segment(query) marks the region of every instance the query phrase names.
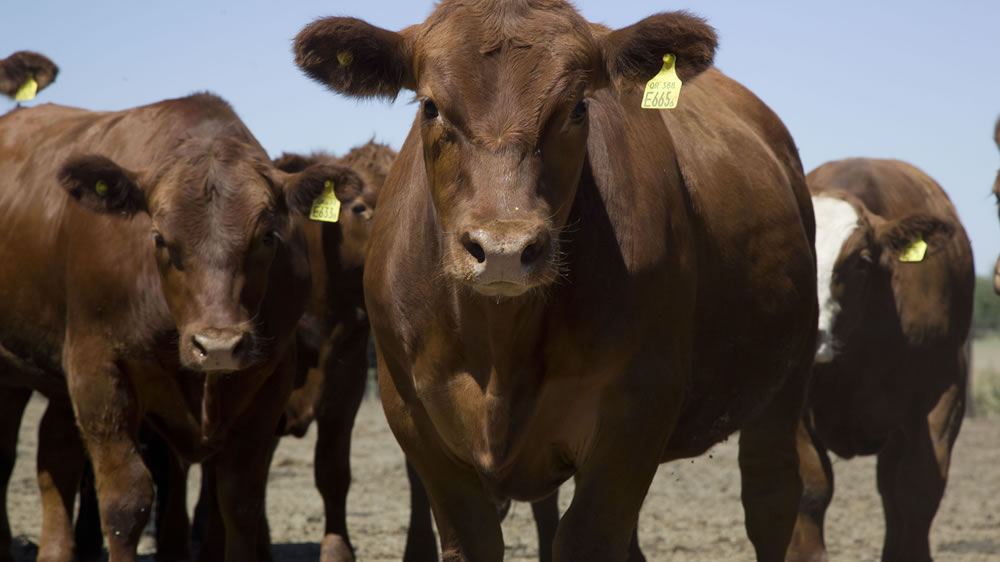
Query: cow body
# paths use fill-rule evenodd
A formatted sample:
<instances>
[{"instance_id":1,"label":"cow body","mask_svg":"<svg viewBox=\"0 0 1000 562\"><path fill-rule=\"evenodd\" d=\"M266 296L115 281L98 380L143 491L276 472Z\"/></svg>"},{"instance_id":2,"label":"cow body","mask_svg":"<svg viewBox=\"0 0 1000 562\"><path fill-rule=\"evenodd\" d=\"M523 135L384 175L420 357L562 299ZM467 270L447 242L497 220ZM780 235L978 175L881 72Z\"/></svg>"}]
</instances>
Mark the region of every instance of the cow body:
<instances>
[{"instance_id":1,"label":"cow body","mask_svg":"<svg viewBox=\"0 0 1000 562\"><path fill-rule=\"evenodd\" d=\"M311 284L305 238L289 218L309 205L328 179L346 183L357 178L323 166L292 175L278 171L227 103L211 95L201 94L119 112L93 112L56 105L9 112L0 122L0 215L11 228L0 237L0 255L7 265L0 274L0 349L4 350L1 385L42 391L63 410L61 435L75 440L70 404L94 466L103 527L112 560L131 560L152 500L151 478L138 453L139 422L149 422L187 462L202 461L218 480L218 496L226 527L215 533L227 560L252 560L274 430L294 380L294 331ZM39 473L45 506L41 552L55 559L69 559L72 543L68 520L84 457L66 451L59 476ZM45 443L46 427L42 422L39 456L55 450ZM59 494L49 503L47 481Z\"/></svg>"},{"instance_id":2,"label":"cow body","mask_svg":"<svg viewBox=\"0 0 1000 562\"><path fill-rule=\"evenodd\" d=\"M971 247L956 212L944 191L929 176L902 161L850 159L824 164L807 176L816 210L820 305L820 343L810 387L809 409L800 435L806 488L795 548L817 559L823 558L822 520L833 491L833 476L827 450L845 458L878 454L878 487L885 508L886 530L883 560L930 560L929 529L945 487L951 451L964 414L968 367L967 342L971 320L974 277Z\"/></svg>"},{"instance_id":3,"label":"cow body","mask_svg":"<svg viewBox=\"0 0 1000 562\"><path fill-rule=\"evenodd\" d=\"M416 91L422 107L379 198L365 274L366 299L379 355L381 397L391 428L427 487L447 560L499 560L504 552L496 504L507 498L537 501L571 476L577 480L575 497L560 522L552 549L556 560L624 560L643 498L659 462L697 454L741 428L741 465L748 532L761 560L784 556L800 494L794 435L814 346L816 310L811 207L794 144L777 117L752 94L713 68L708 70L715 37L703 22L682 14L660 14L617 32L588 24L565 3L442 3L426 23L393 33L347 18L320 20L298 35L297 62L315 78L351 95L394 95L400 86ZM641 83L659 70L664 53L675 53L684 87L677 110L641 110Z\"/></svg>"}]
</instances>

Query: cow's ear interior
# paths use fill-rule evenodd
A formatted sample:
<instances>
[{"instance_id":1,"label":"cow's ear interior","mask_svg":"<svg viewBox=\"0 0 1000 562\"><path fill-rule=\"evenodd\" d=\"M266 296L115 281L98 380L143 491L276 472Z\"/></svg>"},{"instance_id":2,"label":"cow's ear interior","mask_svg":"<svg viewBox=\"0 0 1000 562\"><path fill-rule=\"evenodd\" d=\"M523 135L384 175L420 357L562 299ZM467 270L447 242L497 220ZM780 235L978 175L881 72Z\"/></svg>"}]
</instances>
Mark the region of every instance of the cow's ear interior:
<instances>
[{"instance_id":1,"label":"cow's ear interior","mask_svg":"<svg viewBox=\"0 0 1000 562\"><path fill-rule=\"evenodd\" d=\"M294 41L295 62L307 75L337 92L354 97L381 97L393 100L403 88L415 90L415 83L409 31L394 32L373 26L360 19L345 17L332 17L315 21L299 32Z\"/></svg>"},{"instance_id":2,"label":"cow's ear interior","mask_svg":"<svg viewBox=\"0 0 1000 562\"><path fill-rule=\"evenodd\" d=\"M139 186L141 174L124 169L107 157L93 154L70 157L62 166L58 173L58 181L72 198L91 211L103 214L119 214L131 217L139 212L148 212L145 194Z\"/></svg>"},{"instance_id":3,"label":"cow's ear interior","mask_svg":"<svg viewBox=\"0 0 1000 562\"><path fill-rule=\"evenodd\" d=\"M698 75L712 65L717 44L716 32L702 19L682 11L657 14L646 18L630 26L609 32L600 38L601 51L607 78L617 84L645 84L662 68L664 55L673 54L676 58L676 71L681 80L688 80Z\"/></svg>"},{"instance_id":4,"label":"cow's ear interior","mask_svg":"<svg viewBox=\"0 0 1000 562\"><path fill-rule=\"evenodd\" d=\"M310 166L297 173L287 174L287 178L284 184L285 198L289 208L303 215L309 214L315 201L329 185L333 188L335 196L341 201L347 201L355 197L363 191L363 181L355 172L348 168L327 163L318 163Z\"/></svg>"},{"instance_id":5,"label":"cow's ear interior","mask_svg":"<svg viewBox=\"0 0 1000 562\"><path fill-rule=\"evenodd\" d=\"M922 261L924 256L933 253L936 247L940 247L949 240L954 232L954 228L950 223L931 215L920 213L903 217L899 219L884 221L876 227L876 243L880 251L881 261L885 266L897 261L906 253L912 255L912 261ZM922 249L918 248L922 241L926 246Z\"/></svg>"}]
</instances>

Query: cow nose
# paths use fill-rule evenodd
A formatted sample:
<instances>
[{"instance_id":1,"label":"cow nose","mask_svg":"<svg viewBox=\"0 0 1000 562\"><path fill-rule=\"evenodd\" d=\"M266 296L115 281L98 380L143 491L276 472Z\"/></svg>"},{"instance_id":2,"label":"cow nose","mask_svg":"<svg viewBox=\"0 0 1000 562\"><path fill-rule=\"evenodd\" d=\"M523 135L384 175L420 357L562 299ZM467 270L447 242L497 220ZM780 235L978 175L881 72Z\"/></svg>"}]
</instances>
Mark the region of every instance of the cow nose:
<instances>
[{"instance_id":1,"label":"cow nose","mask_svg":"<svg viewBox=\"0 0 1000 562\"><path fill-rule=\"evenodd\" d=\"M241 360L248 346L249 336L247 332L239 332L216 330L205 330L191 336L191 341L195 363L203 370L207 371L226 370L238 370L241 366Z\"/></svg>"},{"instance_id":2,"label":"cow nose","mask_svg":"<svg viewBox=\"0 0 1000 562\"><path fill-rule=\"evenodd\" d=\"M508 267L530 266L539 260L543 254L547 240L546 231L540 228L519 232L495 233L483 229L467 231L461 238L462 245L478 264L483 264L487 266Z\"/></svg>"}]
</instances>

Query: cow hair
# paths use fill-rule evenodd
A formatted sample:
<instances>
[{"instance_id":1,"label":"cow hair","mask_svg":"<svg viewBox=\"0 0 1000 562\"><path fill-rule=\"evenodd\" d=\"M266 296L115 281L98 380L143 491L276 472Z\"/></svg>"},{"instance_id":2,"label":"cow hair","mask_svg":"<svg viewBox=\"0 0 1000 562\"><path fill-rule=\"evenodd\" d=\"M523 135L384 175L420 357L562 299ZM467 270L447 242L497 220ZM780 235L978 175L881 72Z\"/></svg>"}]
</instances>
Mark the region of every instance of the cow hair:
<instances>
[{"instance_id":1,"label":"cow hair","mask_svg":"<svg viewBox=\"0 0 1000 562\"><path fill-rule=\"evenodd\" d=\"M911 245L917 236L922 236L929 247L933 245L936 238L950 238L956 229L948 220L928 214L920 213L907 216L897 220L885 223L878 237L878 242L881 247L894 255L904 250Z\"/></svg>"},{"instance_id":2,"label":"cow hair","mask_svg":"<svg viewBox=\"0 0 1000 562\"><path fill-rule=\"evenodd\" d=\"M352 170L346 167L327 163L319 163L310 166L292 176L285 187L288 206L301 214L308 214L314 201L324 190L327 181L334 181L334 191L338 199L342 201L353 199L361 193L364 186L360 177Z\"/></svg>"},{"instance_id":3,"label":"cow hair","mask_svg":"<svg viewBox=\"0 0 1000 562\"><path fill-rule=\"evenodd\" d=\"M718 38L713 28L703 19L682 11L650 16L630 26L610 32L603 38L603 54L606 67L611 79L617 82L631 83L648 81L662 68L664 55L670 53L676 55L676 70L680 80L688 80L712 66Z\"/></svg>"},{"instance_id":4,"label":"cow hair","mask_svg":"<svg viewBox=\"0 0 1000 562\"><path fill-rule=\"evenodd\" d=\"M296 64L310 77L339 93L362 98L378 97L394 100L402 87L414 88L409 63L409 47L403 35L373 26L357 18L326 18L315 21L298 33L294 41L293 49ZM352 59L345 64L337 58L348 54Z\"/></svg>"},{"instance_id":5,"label":"cow hair","mask_svg":"<svg viewBox=\"0 0 1000 562\"><path fill-rule=\"evenodd\" d=\"M315 153L310 156L304 156L299 154L286 152L273 160L273 164L280 170L287 173L297 173L302 171L317 161L317 155L322 153Z\"/></svg>"},{"instance_id":6,"label":"cow hair","mask_svg":"<svg viewBox=\"0 0 1000 562\"><path fill-rule=\"evenodd\" d=\"M368 174L378 187L384 184L388 176L389 171L397 155L396 151L384 144L376 143L372 138L368 143L354 148L338 160L340 163L355 170L362 170Z\"/></svg>"},{"instance_id":7,"label":"cow hair","mask_svg":"<svg viewBox=\"0 0 1000 562\"><path fill-rule=\"evenodd\" d=\"M136 184L137 175L122 168L105 156L93 154L71 156L58 171L58 181L72 198L91 211L104 214L119 213L130 217L139 212L148 212L145 195ZM107 186L107 191L102 197L95 190L98 181L103 181Z\"/></svg>"},{"instance_id":8,"label":"cow hair","mask_svg":"<svg viewBox=\"0 0 1000 562\"><path fill-rule=\"evenodd\" d=\"M30 71L37 85L38 92L42 90L54 81L59 71L58 66L47 57L39 53L28 51L19 51L0 61L0 93L12 99L23 85Z\"/></svg>"}]
</instances>

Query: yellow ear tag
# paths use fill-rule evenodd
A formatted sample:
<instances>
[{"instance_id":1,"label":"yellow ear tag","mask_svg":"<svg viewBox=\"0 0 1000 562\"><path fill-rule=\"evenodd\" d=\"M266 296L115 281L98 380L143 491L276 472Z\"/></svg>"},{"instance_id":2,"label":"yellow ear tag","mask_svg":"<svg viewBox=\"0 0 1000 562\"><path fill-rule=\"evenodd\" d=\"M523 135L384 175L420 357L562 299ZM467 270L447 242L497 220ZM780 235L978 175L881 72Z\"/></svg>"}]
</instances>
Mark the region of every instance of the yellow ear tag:
<instances>
[{"instance_id":1,"label":"yellow ear tag","mask_svg":"<svg viewBox=\"0 0 1000 562\"><path fill-rule=\"evenodd\" d=\"M26 80L17 91L15 94L15 101L19 102L24 101L28 101L34 98L38 89L38 85L34 78L32 73L28 71Z\"/></svg>"},{"instance_id":2,"label":"yellow ear tag","mask_svg":"<svg viewBox=\"0 0 1000 562\"><path fill-rule=\"evenodd\" d=\"M95 187L96 194L100 197L105 197L107 193L109 188L105 181L101 180L97 180Z\"/></svg>"},{"instance_id":3,"label":"yellow ear tag","mask_svg":"<svg viewBox=\"0 0 1000 562\"><path fill-rule=\"evenodd\" d=\"M647 83L643 95L641 107L647 109L674 109L677 105L682 82L677 75L675 67L676 57L672 54L665 54L663 58L663 66L659 73Z\"/></svg>"},{"instance_id":4,"label":"yellow ear tag","mask_svg":"<svg viewBox=\"0 0 1000 562\"><path fill-rule=\"evenodd\" d=\"M353 55L348 51L342 51L337 53L337 58L340 66L346 66L350 65L353 61Z\"/></svg>"},{"instance_id":5,"label":"yellow ear tag","mask_svg":"<svg viewBox=\"0 0 1000 562\"><path fill-rule=\"evenodd\" d=\"M900 262L908 262L906 263L920 262L924 260L928 246L921 234L918 234L914 241L900 254L899 259Z\"/></svg>"},{"instance_id":6,"label":"yellow ear tag","mask_svg":"<svg viewBox=\"0 0 1000 562\"><path fill-rule=\"evenodd\" d=\"M328 179L324 185L324 191L314 200L309 217L313 220L327 222L338 222L341 204L340 200L336 196L334 192L334 182Z\"/></svg>"}]
</instances>

